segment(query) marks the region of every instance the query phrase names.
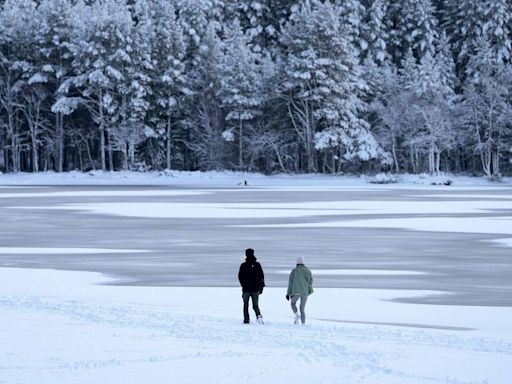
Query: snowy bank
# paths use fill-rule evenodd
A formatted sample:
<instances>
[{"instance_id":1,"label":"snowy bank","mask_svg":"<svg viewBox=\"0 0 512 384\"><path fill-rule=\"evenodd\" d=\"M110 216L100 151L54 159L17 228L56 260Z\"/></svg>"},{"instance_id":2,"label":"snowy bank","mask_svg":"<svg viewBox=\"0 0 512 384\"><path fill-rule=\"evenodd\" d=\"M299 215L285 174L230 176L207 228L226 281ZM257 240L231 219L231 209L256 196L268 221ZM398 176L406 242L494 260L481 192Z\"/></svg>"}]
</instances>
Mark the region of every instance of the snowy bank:
<instances>
[{"instance_id":1,"label":"snowy bank","mask_svg":"<svg viewBox=\"0 0 512 384\"><path fill-rule=\"evenodd\" d=\"M292 325L291 313L282 288L266 288L260 303L266 321L265 325L241 325L241 302L239 288L207 288L125 287L97 285L113 279L94 273L2 268L0 272L2 291L0 295L0 370L2 383L75 384L100 382L105 383L234 383L352 383L375 384L472 383L509 384L512 377L510 358L512 351L512 308L420 305L395 303L387 300L397 296L409 296L441 293L437 292L349 289L318 289L308 303L308 325L304 327Z\"/></svg>"},{"instance_id":2,"label":"snowy bank","mask_svg":"<svg viewBox=\"0 0 512 384\"><path fill-rule=\"evenodd\" d=\"M432 176L423 174L419 175L408 175L392 176L393 183L381 183L383 176L338 176L322 174L303 174L297 175L279 174L269 176L257 173L223 171L195 172L177 171L145 172L133 172L129 171L109 172L96 171L86 172L71 171L62 173L49 172L31 173L0 174L0 185L122 185L138 185L213 186L264 187L268 186L327 187L396 188L400 186L418 187L433 186L440 188L447 188L451 186L468 187L472 186L501 187L511 188L512 184L512 178L504 178L501 183L492 182L483 177L473 177L452 175Z\"/></svg>"}]
</instances>

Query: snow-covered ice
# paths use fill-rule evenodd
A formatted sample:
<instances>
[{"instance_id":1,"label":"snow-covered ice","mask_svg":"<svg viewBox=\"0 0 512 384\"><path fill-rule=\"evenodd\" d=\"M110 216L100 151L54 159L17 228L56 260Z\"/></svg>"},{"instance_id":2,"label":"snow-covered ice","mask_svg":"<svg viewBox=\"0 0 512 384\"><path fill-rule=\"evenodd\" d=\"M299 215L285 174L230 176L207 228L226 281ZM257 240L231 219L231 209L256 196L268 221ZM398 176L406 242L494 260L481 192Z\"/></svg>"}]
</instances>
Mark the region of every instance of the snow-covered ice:
<instances>
[{"instance_id":1,"label":"snow-covered ice","mask_svg":"<svg viewBox=\"0 0 512 384\"><path fill-rule=\"evenodd\" d=\"M0 268L0 383L170 383L251 383L476 384L510 384L512 380L512 317L511 202L510 185L454 177L452 187L412 184L374 185L361 178L298 177L227 174L152 175L95 173L84 174L0 175L0 183L24 185L3 186L0 192L0 265L8 268ZM252 246L265 269L267 286L260 300L266 325L241 325L241 299L235 276L245 247ZM297 254L304 255L315 276L315 292L308 302L308 327L294 327L285 287ZM248 187L238 185L243 178L249 179Z\"/></svg>"},{"instance_id":2,"label":"snow-covered ice","mask_svg":"<svg viewBox=\"0 0 512 384\"><path fill-rule=\"evenodd\" d=\"M50 192L18 193L0 193L0 198L25 198L56 197L140 197L163 196L161 197L170 196L187 196L205 194L209 192L205 191L197 191L175 190L134 190L130 191L122 190L108 190L104 191L92 190L80 190L82 191Z\"/></svg>"},{"instance_id":3,"label":"snow-covered ice","mask_svg":"<svg viewBox=\"0 0 512 384\"><path fill-rule=\"evenodd\" d=\"M0 297L0 367L2 383L53 384L57 382L74 384L98 382L113 383L227 383L365 383L369 384L478 383L509 384L512 377L510 358L512 354L512 308L420 305L397 303L385 300L403 295L410 296L441 293L430 292L347 289L317 289L308 302L308 326L293 326L289 304L284 299L285 289L267 288L259 301L266 320L264 326L241 324L241 301L239 288L127 287L96 285L112 279L93 273L1 268L2 291Z\"/></svg>"},{"instance_id":4,"label":"snow-covered ice","mask_svg":"<svg viewBox=\"0 0 512 384\"><path fill-rule=\"evenodd\" d=\"M397 270L375 270L353 269L326 269L324 270L320 269L316 269L312 271L314 275L339 275L343 276L352 275L367 275L365 276L374 275L382 276L399 275L421 275L425 272ZM278 271L279 273L288 275L291 272L287 270L288 271Z\"/></svg>"},{"instance_id":5,"label":"snow-covered ice","mask_svg":"<svg viewBox=\"0 0 512 384\"><path fill-rule=\"evenodd\" d=\"M37 254L44 254L51 255L60 254L64 255L79 254L122 254L135 253L150 252L146 250L120 249L113 249L91 248L55 248L49 247L45 248L41 247L0 247L0 254L30 254L28 255Z\"/></svg>"},{"instance_id":6,"label":"snow-covered ice","mask_svg":"<svg viewBox=\"0 0 512 384\"><path fill-rule=\"evenodd\" d=\"M251 218L277 218L323 216L371 215L410 214L471 214L487 212L499 209L507 209L512 210L512 201L476 200L454 201L390 201L368 200L342 200L338 201L321 201L290 203L283 202L275 203L268 202L254 203L220 203L182 202L178 203L158 202L125 202L77 204L70 204L54 206L31 206L24 209L47 209L78 210L87 211L92 213L136 217L161 218L221 218L228 219ZM324 227L329 223L323 223Z\"/></svg>"},{"instance_id":7,"label":"snow-covered ice","mask_svg":"<svg viewBox=\"0 0 512 384\"><path fill-rule=\"evenodd\" d=\"M393 228L413 230L417 231L440 232L463 233L474 233L491 234L512 235L512 216L497 216L495 217L447 217L407 218L377 219L342 221L332 221L317 223L270 224L268 225L259 225L266 227L283 227L300 228L308 227L321 228L341 228L345 227L354 228Z\"/></svg>"},{"instance_id":8,"label":"snow-covered ice","mask_svg":"<svg viewBox=\"0 0 512 384\"><path fill-rule=\"evenodd\" d=\"M505 238L501 239L497 239L489 240L493 243L498 244L505 247L512 247L512 238Z\"/></svg>"}]
</instances>

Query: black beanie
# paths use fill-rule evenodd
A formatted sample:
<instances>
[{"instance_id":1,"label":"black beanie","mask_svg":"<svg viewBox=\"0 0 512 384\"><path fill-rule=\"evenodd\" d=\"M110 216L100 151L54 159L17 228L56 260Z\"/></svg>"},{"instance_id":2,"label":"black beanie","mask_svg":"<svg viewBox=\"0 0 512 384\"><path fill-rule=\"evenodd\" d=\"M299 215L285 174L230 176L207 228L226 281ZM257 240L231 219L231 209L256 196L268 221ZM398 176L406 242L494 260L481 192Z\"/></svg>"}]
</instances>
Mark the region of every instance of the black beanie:
<instances>
[{"instance_id":1,"label":"black beanie","mask_svg":"<svg viewBox=\"0 0 512 384\"><path fill-rule=\"evenodd\" d=\"M254 258L254 250L251 248L249 248L245 250L245 256L249 258Z\"/></svg>"}]
</instances>

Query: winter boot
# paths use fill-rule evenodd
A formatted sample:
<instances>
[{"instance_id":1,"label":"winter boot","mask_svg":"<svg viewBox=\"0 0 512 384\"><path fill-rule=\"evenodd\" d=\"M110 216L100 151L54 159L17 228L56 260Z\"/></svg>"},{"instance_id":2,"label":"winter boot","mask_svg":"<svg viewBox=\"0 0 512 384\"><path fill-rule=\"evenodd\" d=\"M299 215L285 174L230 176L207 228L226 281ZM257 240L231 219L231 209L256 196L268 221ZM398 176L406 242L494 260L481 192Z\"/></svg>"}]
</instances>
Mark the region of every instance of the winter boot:
<instances>
[{"instance_id":1,"label":"winter boot","mask_svg":"<svg viewBox=\"0 0 512 384\"><path fill-rule=\"evenodd\" d=\"M258 315L257 318L258 325L259 324L264 324L263 318L262 315Z\"/></svg>"},{"instance_id":2,"label":"winter boot","mask_svg":"<svg viewBox=\"0 0 512 384\"><path fill-rule=\"evenodd\" d=\"M300 312L295 312L294 325L298 325L301 319L301 317L299 313Z\"/></svg>"}]
</instances>

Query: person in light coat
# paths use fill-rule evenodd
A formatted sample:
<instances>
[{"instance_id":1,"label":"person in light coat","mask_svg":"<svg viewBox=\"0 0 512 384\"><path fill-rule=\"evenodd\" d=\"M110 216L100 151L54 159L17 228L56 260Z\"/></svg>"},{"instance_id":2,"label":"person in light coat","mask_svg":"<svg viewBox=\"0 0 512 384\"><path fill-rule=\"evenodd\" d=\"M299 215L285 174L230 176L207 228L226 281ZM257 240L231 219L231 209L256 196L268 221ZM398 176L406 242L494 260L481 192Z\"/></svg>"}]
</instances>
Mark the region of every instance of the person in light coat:
<instances>
[{"instance_id":1,"label":"person in light coat","mask_svg":"<svg viewBox=\"0 0 512 384\"><path fill-rule=\"evenodd\" d=\"M305 307L309 295L313 293L313 279L311 271L305 266L304 257L300 255L297 259L296 266L291 272L289 277L289 281L286 299L291 301L291 307L295 316L294 324L299 324L299 318L303 326L306 321ZM297 303L300 299L300 315L297 309Z\"/></svg>"}]
</instances>

